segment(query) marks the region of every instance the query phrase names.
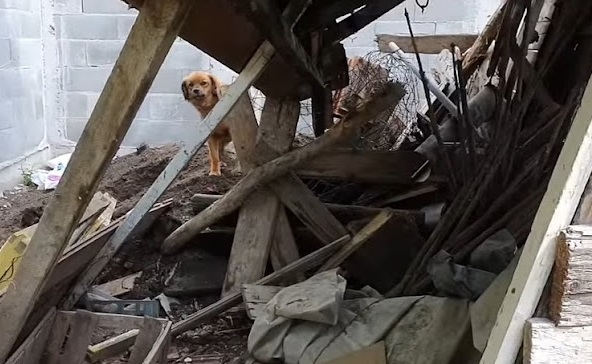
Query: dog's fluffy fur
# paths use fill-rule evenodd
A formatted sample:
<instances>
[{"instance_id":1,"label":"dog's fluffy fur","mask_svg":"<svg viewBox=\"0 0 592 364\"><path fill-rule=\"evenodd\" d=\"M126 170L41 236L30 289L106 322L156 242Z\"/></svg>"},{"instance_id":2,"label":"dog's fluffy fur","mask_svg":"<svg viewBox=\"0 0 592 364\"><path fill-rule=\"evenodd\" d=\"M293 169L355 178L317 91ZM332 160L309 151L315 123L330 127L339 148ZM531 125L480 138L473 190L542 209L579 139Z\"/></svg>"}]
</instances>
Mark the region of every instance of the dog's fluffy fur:
<instances>
[{"instance_id":1,"label":"dog's fluffy fur","mask_svg":"<svg viewBox=\"0 0 592 364\"><path fill-rule=\"evenodd\" d=\"M185 99L189 102L196 108L203 120L222 97L222 89L225 85L215 76L207 72L192 72L182 80L182 91ZM230 127L222 121L212 132L207 142L208 146L210 165L210 175L221 176L221 156L223 155L225 146L232 141Z\"/></svg>"}]
</instances>

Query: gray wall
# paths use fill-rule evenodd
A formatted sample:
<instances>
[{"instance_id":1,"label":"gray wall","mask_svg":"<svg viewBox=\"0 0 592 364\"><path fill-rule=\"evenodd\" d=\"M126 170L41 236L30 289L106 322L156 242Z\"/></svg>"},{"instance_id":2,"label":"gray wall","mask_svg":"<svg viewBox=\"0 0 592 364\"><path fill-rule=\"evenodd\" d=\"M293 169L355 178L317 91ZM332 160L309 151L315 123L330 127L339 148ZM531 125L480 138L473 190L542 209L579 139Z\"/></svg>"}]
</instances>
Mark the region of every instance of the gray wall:
<instances>
[{"instance_id":1,"label":"gray wall","mask_svg":"<svg viewBox=\"0 0 592 364\"><path fill-rule=\"evenodd\" d=\"M53 155L71 148L79 138L137 14L119 0L0 0L0 187L4 186L3 172L12 167L13 176L20 177L17 169L28 159L47 160L49 144ZM197 113L181 98L180 81L188 72L201 69L214 72L227 82L231 82L236 75L217 62L178 38L166 60L122 145L132 147L144 142L153 145L184 141L197 130ZM498 5L500 0L431 0L430 5L423 14L413 0L409 0L344 42L348 56L363 55L375 49L375 33L407 34L407 28L403 14L404 7L408 7L416 34L475 33L483 27L488 17ZM305 121L299 128L304 133L307 129ZM428 68L434 57L427 57ZM255 101L260 108L261 99Z\"/></svg>"},{"instance_id":2,"label":"gray wall","mask_svg":"<svg viewBox=\"0 0 592 364\"><path fill-rule=\"evenodd\" d=\"M64 98L66 105L62 124L65 129L65 137L70 140L77 140L93 107L134 20L136 12L128 9L121 0L57 0L65 5L59 9L56 20L61 51L59 61L62 74ZM150 144L160 144L182 140L194 130L198 115L182 98L180 91L180 81L185 74L196 69L209 70L215 72L228 82L232 81L234 74L214 60L183 41L177 40L160 71L123 145L134 146L142 142ZM433 0L423 14L413 0L407 0L405 4L398 7L344 42L348 56L365 54L376 49L374 40L376 33L407 34L407 27L403 13L405 5L409 11L416 34L476 33L496 6L494 0ZM306 123L301 123L299 131L307 131Z\"/></svg>"},{"instance_id":3,"label":"gray wall","mask_svg":"<svg viewBox=\"0 0 592 364\"><path fill-rule=\"evenodd\" d=\"M45 126L43 104L43 90L44 86L41 26L40 18L41 10L41 2L37 0L0 0L0 169L13 162L47 147L45 140Z\"/></svg>"}]
</instances>

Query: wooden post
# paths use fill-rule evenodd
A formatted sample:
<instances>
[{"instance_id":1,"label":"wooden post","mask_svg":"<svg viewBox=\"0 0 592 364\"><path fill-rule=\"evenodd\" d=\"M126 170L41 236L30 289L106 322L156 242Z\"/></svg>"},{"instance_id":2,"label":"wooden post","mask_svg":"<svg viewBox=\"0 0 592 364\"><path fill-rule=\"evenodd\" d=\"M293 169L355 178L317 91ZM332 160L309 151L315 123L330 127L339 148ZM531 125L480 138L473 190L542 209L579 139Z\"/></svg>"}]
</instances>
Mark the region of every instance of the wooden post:
<instances>
[{"instance_id":1,"label":"wooden post","mask_svg":"<svg viewBox=\"0 0 592 364\"><path fill-rule=\"evenodd\" d=\"M0 302L0 321L2 325L0 332L0 362L4 363L33 306L46 278L63 252L74 229L90 201L104 172L118 149L158 71L176 37L193 2L189 0L164 0L146 2L133 27L85 129L80 139L53 197L47 206L15 276L14 284L10 286Z\"/></svg>"},{"instance_id":2,"label":"wooden post","mask_svg":"<svg viewBox=\"0 0 592 364\"><path fill-rule=\"evenodd\" d=\"M274 53L274 49L268 42L264 42L259 48L236 80L226 91L223 97L206 117L202 123L206 129L190 144L185 146L178 152L156 180L138 202L119 228L83 274L64 302L63 308L68 309L72 307L86 291L100 272L115 254L121 245L130 235L135 233L150 209L162 195L195 154L203 145L212 130L227 116L235 117L230 112L237 103L248 101L247 90L264 70ZM237 111L245 110L238 107Z\"/></svg>"},{"instance_id":3,"label":"wooden post","mask_svg":"<svg viewBox=\"0 0 592 364\"><path fill-rule=\"evenodd\" d=\"M552 268L554 259L556 243L561 231L567 227L573 217L583 191L592 170L592 82L589 81L583 96L580 107L575 117L556 164L547 189L536 215L517 267L499 312L496 323L491 333L480 364L500 364L513 363L522 343L522 336L526 321L531 317L539 300Z\"/></svg>"},{"instance_id":4,"label":"wooden post","mask_svg":"<svg viewBox=\"0 0 592 364\"><path fill-rule=\"evenodd\" d=\"M243 283L251 283L264 276L273 239L279 240L276 245L295 244L287 248L293 253L297 249L286 217L279 220L278 216L285 213L279 199L270 191L266 188L262 188L247 199L241 208L228 265L223 290L224 295L239 289ZM290 149L296 130L300 108L298 100L278 100L271 98L266 98L262 114L256 143L252 153L250 162L254 162L257 154L257 162L267 161L272 159L275 155L266 153L270 147L279 153L285 153ZM280 247L275 253L282 252ZM297 255L294 260L298 259Z\"/></svg>"}]
</instances>

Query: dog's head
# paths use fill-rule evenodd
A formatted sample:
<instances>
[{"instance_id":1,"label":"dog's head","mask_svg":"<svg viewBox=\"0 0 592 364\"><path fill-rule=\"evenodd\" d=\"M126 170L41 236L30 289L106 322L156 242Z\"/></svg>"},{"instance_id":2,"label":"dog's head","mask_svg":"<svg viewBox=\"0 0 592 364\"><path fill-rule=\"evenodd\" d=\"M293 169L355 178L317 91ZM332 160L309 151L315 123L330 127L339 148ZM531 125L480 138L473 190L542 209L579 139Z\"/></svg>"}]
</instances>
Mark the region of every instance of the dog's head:
<instances>
[{"instance_id":1,"label":"dog's head","mask_svg":"<svg viewBox=\"0 0 592 364\"><path fill-rule=\"evenodd\" d=\"M182 90L184 98L202 111L209 111L221 97L222 85L217 77L207 72L192 72L182 80Z\"/></svg>"}]
</instances>

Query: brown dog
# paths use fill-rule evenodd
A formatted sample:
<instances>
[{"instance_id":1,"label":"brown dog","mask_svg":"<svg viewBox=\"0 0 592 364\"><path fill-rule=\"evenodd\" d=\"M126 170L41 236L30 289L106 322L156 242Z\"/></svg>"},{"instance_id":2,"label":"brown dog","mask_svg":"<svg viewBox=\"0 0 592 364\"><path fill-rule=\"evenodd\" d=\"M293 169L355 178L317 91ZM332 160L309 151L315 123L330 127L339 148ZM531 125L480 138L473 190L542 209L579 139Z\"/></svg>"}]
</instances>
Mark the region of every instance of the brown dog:
<instances>
[{"instance_id":1,"label":"brown dog","mask_svg":"<svg viewBox=\"0 0 592 364\"><path fill-rule=\"evenodd\" d=\"M182 91L185 99L193 105L198 111L203 120L222 97L222 89L225 85L215 76L207 72L192 72L182 80ZM221 157L224 151L225 146L232 141L229 126L222 121L212 132L207 142L210 162L210 175L221 176Z\"/></svg>"}]
</instances>

